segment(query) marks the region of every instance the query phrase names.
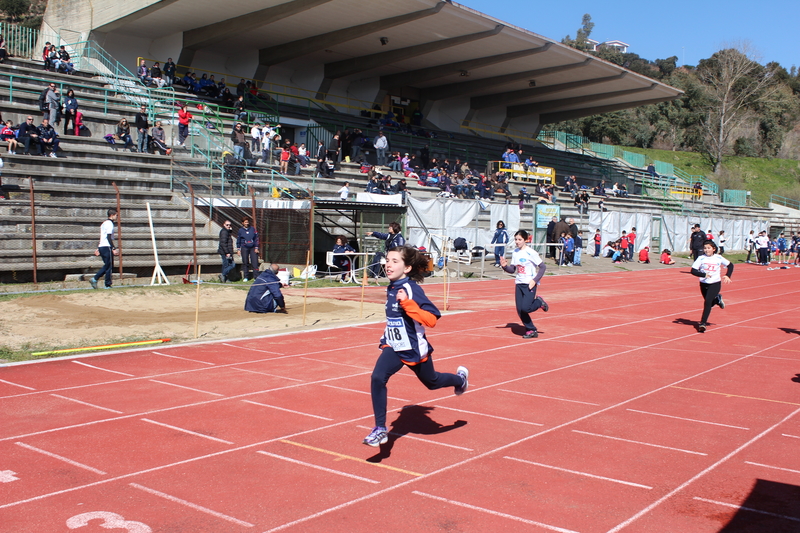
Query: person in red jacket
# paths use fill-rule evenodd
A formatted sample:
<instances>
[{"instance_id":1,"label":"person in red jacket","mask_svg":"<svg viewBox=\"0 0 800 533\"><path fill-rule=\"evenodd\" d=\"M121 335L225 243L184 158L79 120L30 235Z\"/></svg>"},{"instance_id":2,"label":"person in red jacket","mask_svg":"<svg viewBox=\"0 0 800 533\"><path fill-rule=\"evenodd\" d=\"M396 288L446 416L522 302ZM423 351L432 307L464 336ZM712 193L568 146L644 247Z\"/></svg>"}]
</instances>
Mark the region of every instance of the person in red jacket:
<instances>
[{"instance_id":1,"label":"person in red jacket","mask_svg":"<svg viewBox=\"0 0 800 533\"><path fill-rule=\"evenodd\" d=\"M627 236L626 231L623 230L620 240L621 259L627 261L629 256L629 241Z\"/></svg>"},{"instance_id":2,"label":"person in red jacket","mask_svg":"<svg viewBox=\"0 0 800 533\"><path fill-rule=\"evenodd\" d=\"M188 110L186 104L183 104L178 114L179 120L179 145L184 147L185 140L189 134L189 125L191 120L193 116Z\"/></svg>"},{"instance_id":3,"label":"person in red jacket","mask_svg":"<svg viewBox=\"0 0 800 533\"><path fill-rule=\"evenodd\" d=\"M598 258L600 255L602 239L600 229L597 229L595 234L593 238L594 242L594 253L593 257Z\"/></svg>"},{"instance_id":4,"label":"person in red jacket","mask_svg":"<svg viewBox=\"0 0 800 533\"><path fill-rule=\"evenodd\" d=\"M630 232L628 234L629 249L628 250L628 260L632 261L635 250L635 241L637 237L636 232L636 227L632 227Z\"/></svg>"},{"instance_id":5,"label":"person in red jacket","mask_svg":"<svg viewBox=\"0 0 800 533\"><path fill-rule=\"evenodd\" d=\"M649 254L649 247L644 247L639 253L639 258L638 262L641 263L649 264L650 263Z\"/></svg>"}]
</instances>

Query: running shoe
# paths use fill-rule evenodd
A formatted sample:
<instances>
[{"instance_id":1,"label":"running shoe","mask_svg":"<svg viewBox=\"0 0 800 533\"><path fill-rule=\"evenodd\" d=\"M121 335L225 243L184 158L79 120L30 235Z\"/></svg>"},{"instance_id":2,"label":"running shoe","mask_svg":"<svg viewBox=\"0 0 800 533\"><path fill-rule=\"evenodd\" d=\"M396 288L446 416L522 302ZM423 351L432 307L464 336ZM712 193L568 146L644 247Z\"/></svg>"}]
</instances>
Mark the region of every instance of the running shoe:
<instances>
[{"instance_id":1,"label":"running shoe","mask_svg":"<svg viewBox=\"0 0 800 533\"><path fill-rule=\"evenodd\" d=\"M717 298L717 305L721 308L719 309L723 309L725 308L725 304L720 294Z\"/></svg>"},{"instance_id":2,"label":"running shoe","mask_svg":"<svg viewBox=\"0 0 800 533\"><path fill-rule=\"evenodd\" d=\"M459 366L456 373L462 378L463 382L461 386L455 387L455 395L461 395L467 390L468 386L468 378L469 372L467 368L463 366Z\"/></svg>"},{"instance_id":3,"label":"running shoe","mask_svg":"<svg viewBox=\"0 0 800 533\"><path fill-rule=\"evenodd\" d=\"M387 431L385 427L375 427L368 436L363 439L363 444L373 447L377 447L388 442L388 435Z\"/></svg>"},{"instance_id":4,"label":"running shoe","mask_svg":"<svg viewBox=\"0 0 800 533\"><path fill-rule=\"evenodd\" d=\"M548 312L549 310L549 305L544 300L541 296L537 296L537 299L539 299L541 303L541 308L543 311L544 312Z\"/></svg>"},{"instance_id":5,"label":"running shoe","mask_svg":"<svg viewBox=\"0 0 800 533\"><path fill-rule=\"evenodd\" d=\"M534 330L528 330L523 336L524 339L538 338L538 331Z\"/></svg>"},{"instance_id":6,"label":"running shoe","mask_svg":"<svg viewBox=\"0 0 800 533\"><path fill-rule=\"evenodd\" d=\"M700 323L697 328L698 330L698 332L703 333L706 331L707 325L704 323Z\"/></svg>"},{"instance_id":7,"label":"running shoe","mask_svg":"<svg viewBox=\"0 0 800 533\"><path fill-rule=\"evenodd\" d=\"M91 285L92 289L97 289L97 280L94 278L90 278L89 283L90 281L90 287Z\"/></svg>"}]
</instances>

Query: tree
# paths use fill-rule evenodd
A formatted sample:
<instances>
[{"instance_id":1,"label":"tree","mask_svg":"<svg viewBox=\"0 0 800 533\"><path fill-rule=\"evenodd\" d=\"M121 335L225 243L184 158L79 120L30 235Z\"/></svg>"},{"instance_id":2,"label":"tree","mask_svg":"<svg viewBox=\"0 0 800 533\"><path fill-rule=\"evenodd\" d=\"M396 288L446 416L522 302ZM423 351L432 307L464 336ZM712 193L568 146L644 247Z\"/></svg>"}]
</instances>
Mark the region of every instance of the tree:
<instances>
[{"instance_id":1,"label":"tree","mask_svg":"<svg viewBox=\"0 0 800 533\"><path fill-rule=\"evenodd\" d=\"M575 39L571 39L569 35L562 39L562 43L582 51L589 50L588 39L593 29L594 25L591 21L591 15L587 13L583 15L581 28L577 30Z\"/></svg>"},{"instance_id":2,"label":"tree","mask_svg":"<svg viewBox=\"0 0 800 533\"><path fill-rule=\"evenodd\" d=\"M755 107L759 100L768 99L777 88L774 70L761 66L753 57L748 44L744 43L734 47L724 49L714 54L711 58L701 61L697 68L697 75L705 90L706 103L701 124L703 135L700 143L696 148L707 158L715 173L719 171L723 158L728 152L731 142L731 135L746 119L749 110Z\"/></svg>"},{"instance_id":3,"label":"tree","mask_svg":"<svg viewBox=\"0 0 800 533\"><path fill-rule=\"evenodd\" d=\"M0 0L0 11L2 11L13 20L17 20L29 10L30 6L30 0Z\"/></svg>"}]
</instances>

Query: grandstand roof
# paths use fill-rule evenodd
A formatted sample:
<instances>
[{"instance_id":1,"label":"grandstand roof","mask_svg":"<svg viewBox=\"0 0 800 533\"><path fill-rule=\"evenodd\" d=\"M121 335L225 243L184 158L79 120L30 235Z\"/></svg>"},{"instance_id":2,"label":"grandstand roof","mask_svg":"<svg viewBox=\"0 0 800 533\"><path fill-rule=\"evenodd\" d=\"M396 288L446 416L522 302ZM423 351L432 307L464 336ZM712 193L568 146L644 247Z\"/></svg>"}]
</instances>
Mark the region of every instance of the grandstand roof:
<instances>
[{"instance_id":1,"label":"grandstand roof","mask_svg":"<svg viewBox=\"0 0 800 533\"><path fill-rule=\"evenodd\" d=\"M152 43L145 50L169 48L178 63L199 67L207 57L227 56L226 65L237 64L254 79L268 79L276 70L297 72L298 65L311 74L294 83L324 94L346 83L346 93L370 94L368 98L379 103L387 93L430 103L458 99L465 119L489 108L509 119L536 116L540 124L675 99L681 91L569 47L547 37L494 18L455 2L434 0L395 0L391 2L354 0L239 0L230 3L213 0L142 0L135 2L96 0L91 31L100 32L116 54L112 41L126 42L128 50L137 43ZM44 18L52 26L85 31L54 11ZM547 20L524 22L547 34Z\"/></svg>"}]
</instances>

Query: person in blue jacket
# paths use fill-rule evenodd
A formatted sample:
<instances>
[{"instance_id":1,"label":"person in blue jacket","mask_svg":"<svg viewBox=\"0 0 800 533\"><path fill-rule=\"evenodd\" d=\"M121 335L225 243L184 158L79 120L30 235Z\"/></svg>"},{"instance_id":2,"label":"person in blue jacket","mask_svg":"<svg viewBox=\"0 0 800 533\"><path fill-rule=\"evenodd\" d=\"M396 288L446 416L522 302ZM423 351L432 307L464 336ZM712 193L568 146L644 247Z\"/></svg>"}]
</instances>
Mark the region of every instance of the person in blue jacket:
<instances>
[{"instance_id":1,"label":"person in blue jacket","mask_svg":"<svg viewBox=\"0 0 800 533\"><path fill-rule=\"evenodd\" d=\"M343 255L335 255L333 259L334 265L340 269L342 273L340 280L341 282L345 282L349 281L351 269L351 258ZM349 244L346 237L341 235L336 237L333 253L336 254L355 253L355 249Z\"/></svg>"},{"instance_id":2,"label":"person in blue jacket","mask_svg":"<svg viewBox=\"0 0 800 533\"><path fill-rule=\"evenodd\" d=\"M429 261L415 248L408 246L398 246L389 250L385 267L390 283L387 289L386 315L387 319L385 330L379 342L381 351L371 376L371 395L376 426L362 442L369 446L376 447L388 442L388 431L386 425L386 416L388 392L386 386L390 377L405 367L409 368L430 391L446 387L453 387L456 395L462 395L468 388L468 368L459 365L455 374L436 372L431 357L433 350L425 334L425 327L434 327L441 315L435 305L428 299L420 286Z\"/></svg>"},{"instance_id":3,"label":"person in blue jacket","mask_svg":"<svg viewBox=\"0 0 800 533\"><path fill-rule=\"evenodd\" d=\"M268 313L277 312L286 313L285 300L281 292L281 282L277 276L280 266L274 263L258 276L249 290L246 299L244 309L247 311L257 313Z\"/></svg>"},{"instance_id":4,"label":"person in blue jacket","mask_svg":"<svg viewBox=\"0 0 800 533\"><path fill-rule=\"evenodd\" d=\"M497 221L496 230L490 244L505 244L509 242L509 237L503 221ZM494 262L494 267L500 267L500 257L505 256L505 246L499 246L494 247L495 264Z\"/></svg>"},{"instance_id":5,"label":"person in blue jacket","mask_svg":"<svg viewBox=\"0 0 800 533\"><path fill-rule=\"evenodd\" d=\"M384 248L386 253L394 247L405 245L405 239L401 233L401 228L400 224L396 222L389 223L388 233L374 232L368 232L365 234L385 241ZM380 260L386 255L382 252L376 252L369 267L369 276L375 278L379 277L380 269Z\"/></svg>"},{"instance_id":6,"label":"person in blue jacket","mask_svg":"<svg viewBox=\"0 0 800 533\"><path fill-rule=\"evenodd\" d=\"M249 217L242 218L242 227L238 230L236 247L242 259L242 269L243 281L247 282L250 279L255 279L259 274L259 261L258 257L259 251L259 241L258 234L255 228L250 225L251 221ZM252 270L252 277L249 275Z\"/></svg>"}]
</instances>

